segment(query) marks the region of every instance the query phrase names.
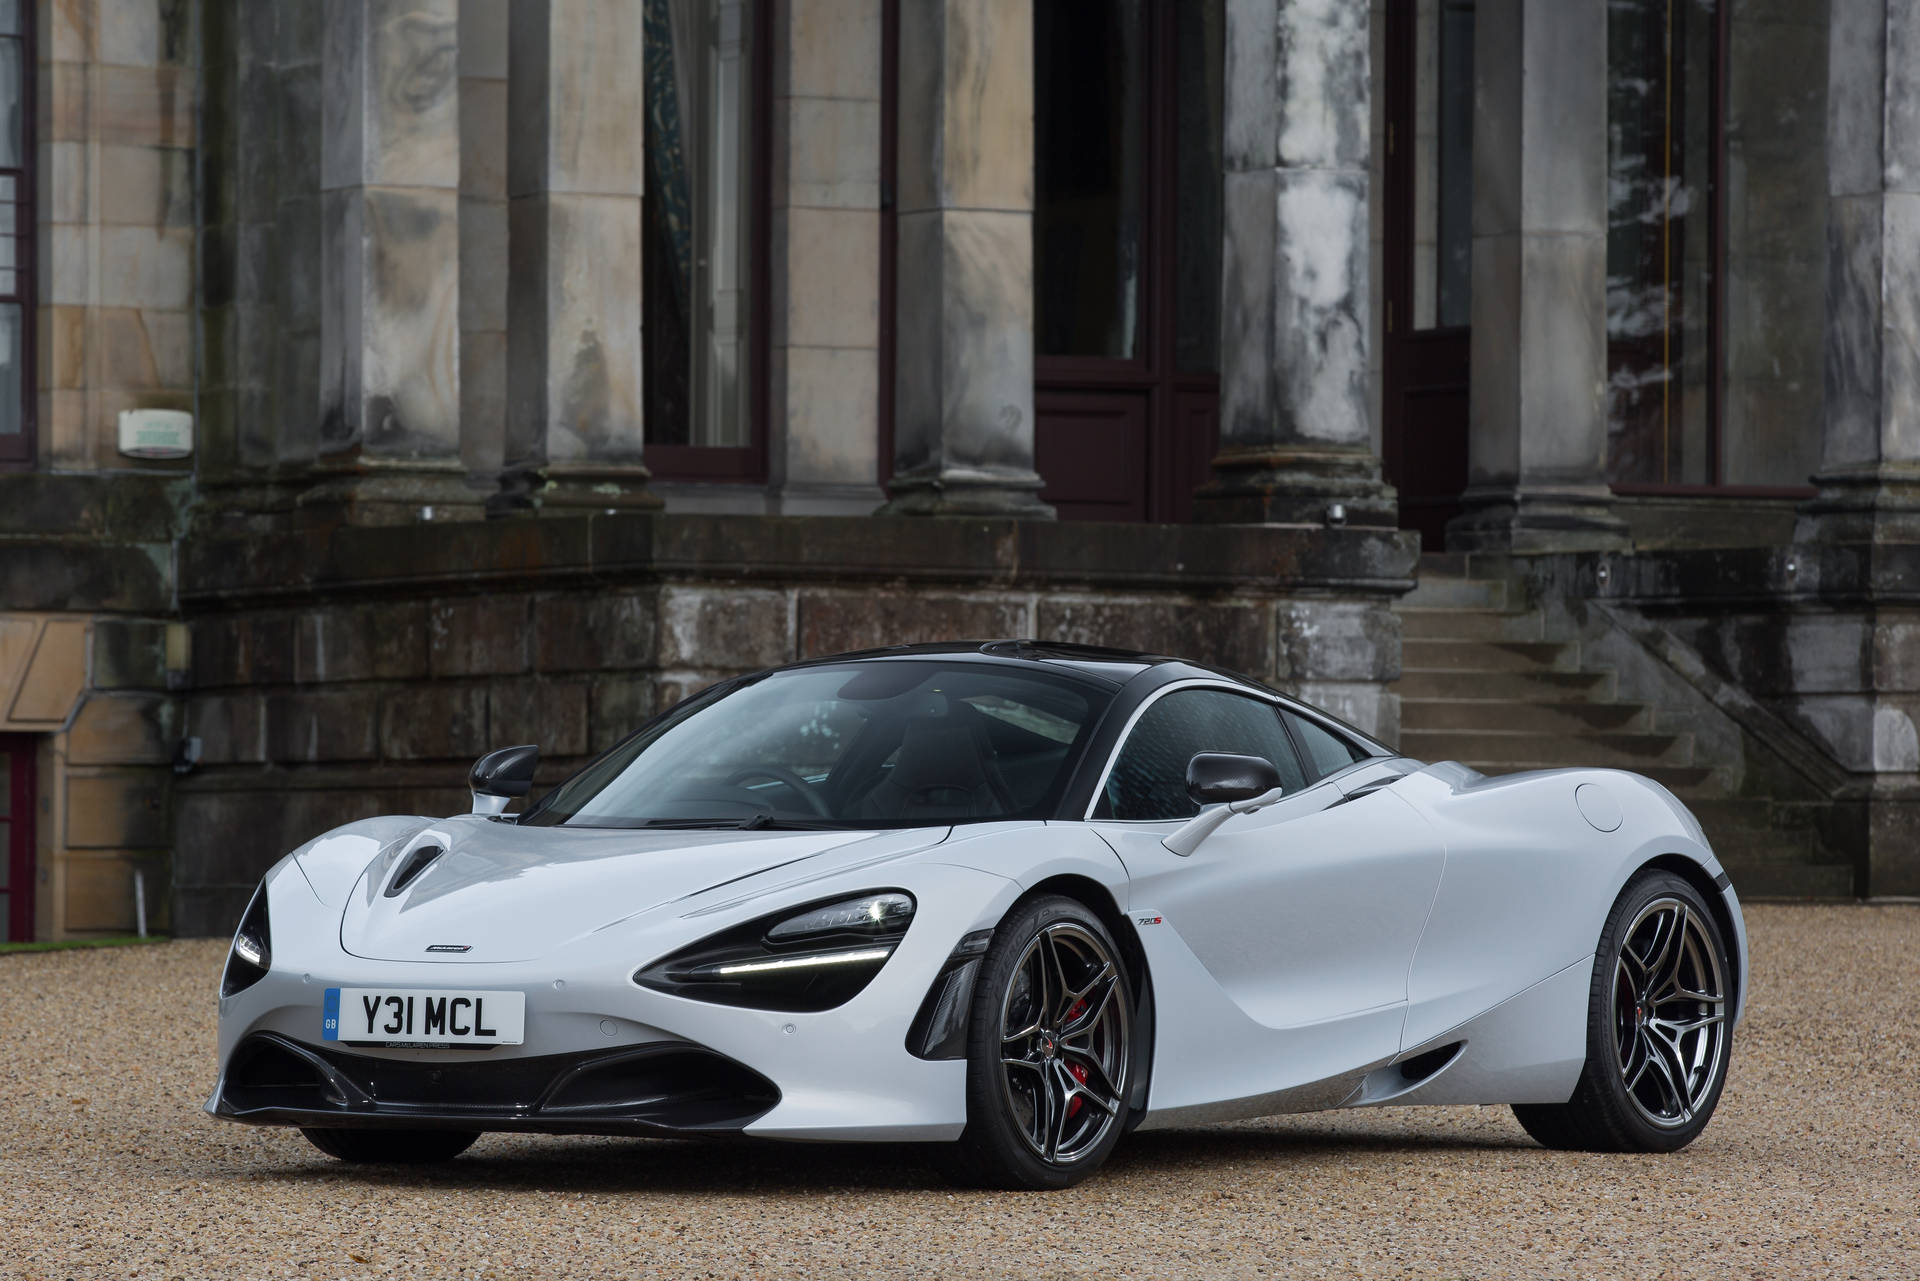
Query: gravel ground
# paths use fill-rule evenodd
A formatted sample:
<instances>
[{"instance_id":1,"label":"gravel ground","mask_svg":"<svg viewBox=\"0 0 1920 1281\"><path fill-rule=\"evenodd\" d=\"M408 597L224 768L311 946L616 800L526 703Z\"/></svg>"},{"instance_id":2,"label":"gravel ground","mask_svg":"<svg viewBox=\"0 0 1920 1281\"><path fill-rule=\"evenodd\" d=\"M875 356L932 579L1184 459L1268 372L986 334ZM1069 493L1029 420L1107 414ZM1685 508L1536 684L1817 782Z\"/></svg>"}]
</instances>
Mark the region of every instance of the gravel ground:
<instances>
[{"instance_id":1,"label":"gravel ground","mask_svg":"<svg viewBox=\"0 0 1920 1281\"><path fill-rule=\"evenodd\" d=\"M197 1111L213 1080L213 988L224 947L214 942L0 957L0 1038L7 1068L0 1100L0 1276L34 1278L977 1276L1880 1277L1920 1277L1920 908L1761 906L1748 913L1756 952L1753 1000L1718 1116L1696 1144L1676 1156L1557 1155L1533 1146L1503 1108L1433 1108L1326 1114L1132 1136L1100 1177L1057 1194L956 1193L902 1150L487 1135L454 1165L422 1172L351 1169L322 1156L294 1133L217 1123Z\"/></svg>"}]
</instances>

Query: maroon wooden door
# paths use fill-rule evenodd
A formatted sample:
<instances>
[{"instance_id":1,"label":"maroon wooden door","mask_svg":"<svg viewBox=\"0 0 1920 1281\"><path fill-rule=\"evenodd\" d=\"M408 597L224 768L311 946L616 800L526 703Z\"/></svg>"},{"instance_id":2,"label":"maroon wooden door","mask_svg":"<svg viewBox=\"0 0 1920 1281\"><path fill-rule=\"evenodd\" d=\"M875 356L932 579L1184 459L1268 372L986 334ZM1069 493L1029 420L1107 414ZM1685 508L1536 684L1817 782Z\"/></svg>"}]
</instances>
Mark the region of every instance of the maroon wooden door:
<instances>
[{"instance_id":1,"label":"maroon wooden door","mask_svg":"<svg viewBox=\"0 0 1920 1281\"><path fill-rule=\"evenodd\" d=\"M0 735L0 942L32 941L34 928L34 739L24 735Z\"/></svg>"},{"instance_id":2,"label":"maroon wooden door","mask_svg":"<svg viewBox=\"0 0 1920 1281\"><path fill-rule=\"evenodd\" d=\"M1472 0L1435 0L1426 19L1417 16L1416 0L1390 0L1387 7L1385 101L1387 123L1384 201L1382 447L1384 475L1398 490L1401 527L1419 530L1426 551L1442 549L1446 523L1461 510L1460 496L1468 484L1471 242Z\"/></svg>"},{"instance_id":3,"label":"maroon wooden door","mask_svg":"<svg viewBox=\"0 0 1920 1281\"><path fill-rule=\"evenodd\" d=\"M1219 328L1221 0L1050 0L1035 7L1036 147L1035 229L1036 467L1046 484L1041 496L1068 519L1179 522L1190 518L1192 491L1205 481L1218 438L1218 332Z\"/></svg>"}]
</instances>

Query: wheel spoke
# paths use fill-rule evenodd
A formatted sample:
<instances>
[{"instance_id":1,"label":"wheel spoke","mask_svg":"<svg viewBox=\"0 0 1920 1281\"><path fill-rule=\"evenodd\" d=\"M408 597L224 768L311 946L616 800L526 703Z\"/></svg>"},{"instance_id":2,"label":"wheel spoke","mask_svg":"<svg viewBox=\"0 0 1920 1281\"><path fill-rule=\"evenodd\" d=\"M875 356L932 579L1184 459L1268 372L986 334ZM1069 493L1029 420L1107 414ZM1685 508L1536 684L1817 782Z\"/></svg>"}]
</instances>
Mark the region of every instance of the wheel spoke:
<instances>
[{"instance_id":1,"label":"wheel spoke","mask_svg":"<svg viewBox=\"0 0 1920 1281\"><path fill-rule=\"evenodd\" d=\"M1111 1114L1117 1114L1119 1108L1120 1090L1100 1061L1087 1052L1069 1047L1064 1050L1070 1059L1083 1067L1089 1075L1084 1082L1072 1077L1070 1067L1066 1076L1072 1081L1073 1092L1087 1099Z\"/></svg>"},{"instance_id":2,"label":"wheel spoke","mask_svg":"<svg viewBox=\"0 0 1920 1281\"><path fill-rule=\"evenodd\" d=\"M1079 1015L1064 1023L1059 1031L1062 1038L1076 1038L1091 1032L1104 1016L1118 985L1118 976L1113 964L1105 965L1095 979L1070 997L1067 1010L1071 1010L1083 1001L1088 1003Z\"/></svg>"},{"instance_id":3,"label":"wheel spoke","mask_svg":"<svg viewBox=\"0 0 1920 1281\"><path fill-rule=\"evenodd\" d=\"M1681 1121L1691 1120L1691 1106L1686 1088L1687 1074L1675 1048L1656 1035L1644 1034L1647 1054L1665 1094L1673 1103L1673 1111Z\"/></svg>"},{"instance_id":4,"label":"wheel spoke","mask_svg":"<svg viewBox=\"0 0 1920 1281\"><path fill-rule=\"evenodd\" d=\"M1652 1025L1668 1032L1675 1038L1709 1027L1725 1023L1725 1014L1716 1013L1682 1021L1663 1019L1652 1020Z\"/></svg>"},{"instance_id":5,"label":"wheel spoke","mask_svg":"<svg viewBox=\"0 0 1920 1281\"><path fill-rule=\"evenodd\" d=\"M1049 931L1042 934L1038 949L1040 960L1039 984L1036 990L1036 1016L1043 1024L1056 1021L1063 1010L1060 1001L1065 991L1065 979L1053 932Z\"/></svg>"},{"instance_id":6,"label":"wheel spoke","mask_svg":"<svg viewBox=\"0 0 1920 1281\"><path fill-rule=\"evenodd\" d=\"M1004 1034L1002 1038L1003 1047L1014 1042L1029 1041L1040 1032L1040 1025L1037 1020L1019 1030L1011 1033Z\"/></svg>"},{"instance_id":7,"label":"wheel spoke","mask_svg":"<svg viewBox=\"0 0 1920 1281\"><path fill-rule=\"evenodd\" d=\"M1678 987L1678 976L1687 948L1686 928L1687 922L1687 909L1684 904L1676 904L1673 911L1671 928L1665 934L1660 951L1648 965L1647 986L1649 993L1661 993Z\"/></svg>"},{"instance_id":8,"label":"wheel spoke","mask_svg":"<svg viewBox=\"0 0 1920 1281\"><path fill-rule=\"evenodd\" d=\"M1041 1062L1030 1059L1007 1057L1003 1057L1001 1061L1004 1068L1017 1068L1032 1072L1036 1074L1044 1075L1043 1066Z\"/></svg>"},{"instance_id":9,"label":"wheel spoke","mask_svg":"<svg viewBox=\"0 0 1920 1281\"><path fill-rule=\"evenodd\" d=\"M1046 1099L1046 1118L1044 1136L1043 1156L1049 1161L1055 1160L1058 1156L1066 1112L1065 1100L1058 1080L1059 1070L1056 1063L1051 1069L1043 1071L1040 1093Z\"/></svg>"}]
</instances>

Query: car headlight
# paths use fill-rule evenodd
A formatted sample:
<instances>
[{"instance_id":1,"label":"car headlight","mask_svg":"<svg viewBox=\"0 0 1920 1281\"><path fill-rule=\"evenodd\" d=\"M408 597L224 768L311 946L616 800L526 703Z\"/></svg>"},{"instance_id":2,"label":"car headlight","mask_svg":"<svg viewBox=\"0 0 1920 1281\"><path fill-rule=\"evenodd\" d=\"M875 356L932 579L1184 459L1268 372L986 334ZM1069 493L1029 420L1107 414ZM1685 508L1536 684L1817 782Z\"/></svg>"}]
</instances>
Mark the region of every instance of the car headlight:
<instances>
[{"instance_id":1,"label":"car headlight","mask_svg":"<svg viewBox=\"0 0 1920 1281\"><path fill-rule=\"evenodd\" d=\"M264 881L256 890L234 936L227 965L222 978L221 997L229 997L253 985L266 975L271 965L270 925Z\"/></svg>"},{"instance_id":2,"label":"car headlight","mask_svg":"<svg viewBox=\"0 0 1920 1281\"><path fill-rule=\"evenodd\" d=\"M759 919L714 936L643 968L634 974L634 982L654 990L701 1001L789 1012L817 1012L841 1005L862 990L879 971L904 936L914 914L915 900L903 891L884 890L826 902Z\"/></svg>"}]
</instances>

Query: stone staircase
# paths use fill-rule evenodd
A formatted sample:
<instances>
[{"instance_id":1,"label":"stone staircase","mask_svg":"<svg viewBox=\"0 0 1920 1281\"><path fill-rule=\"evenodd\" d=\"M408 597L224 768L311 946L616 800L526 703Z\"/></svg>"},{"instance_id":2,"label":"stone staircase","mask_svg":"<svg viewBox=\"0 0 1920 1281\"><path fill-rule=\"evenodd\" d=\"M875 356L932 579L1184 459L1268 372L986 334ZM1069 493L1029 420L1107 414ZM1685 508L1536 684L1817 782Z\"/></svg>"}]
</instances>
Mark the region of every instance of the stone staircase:
<instances>
[{"instance_id":1,"label":"stone staircase","mask_svg":"<svg viewBox=\"0 0 1920 1281\"><path fill-rule=\"evenodd\" d=\"M1692 735L1662 728L1659 707L1622 698L1613 669L1583 662L1579 642L1549 639L1543 613L1509 604L1507 581L1450 576L1424 563L1419 584L1398 606L1403 633L1402 676L1392 688L1401 696L1401 750L1424 761L1457 760L1489 775L1566 766L1601 766L1631 770L1664 783L1692 808L1743 897L1844 898L1853 894L1853 869L1821 847L1804 808L1765 797L1732 794L1727 769L1702 756Z\"/></svg>"}]
</instances>

